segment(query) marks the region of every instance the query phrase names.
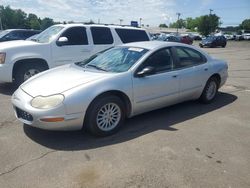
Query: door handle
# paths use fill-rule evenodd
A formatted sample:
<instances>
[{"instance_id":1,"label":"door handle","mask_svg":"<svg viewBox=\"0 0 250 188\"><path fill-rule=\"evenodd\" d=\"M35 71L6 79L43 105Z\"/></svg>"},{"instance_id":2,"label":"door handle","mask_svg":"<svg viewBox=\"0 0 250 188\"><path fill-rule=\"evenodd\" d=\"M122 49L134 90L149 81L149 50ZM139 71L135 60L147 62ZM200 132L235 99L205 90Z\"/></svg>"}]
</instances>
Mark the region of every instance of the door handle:
<instances>
[{"instance_id":1,"label":"door handle","mask_svg":"<svg viewBox=\"0 0 250 188\"><path fill-rule=\"evenodd\" d=\"M175 78L177 78L177 75L173 75L172 77Z\"/></svg>"},{"instance_id":2,"label":"door handle","mask_svg":"<svg viewBox=\"0 0 250 188\"><path fill-rule=\"evenodd\" d=\"M204 71L208 71L208 68L205 68Z\"/></svg>"}]
</instances>

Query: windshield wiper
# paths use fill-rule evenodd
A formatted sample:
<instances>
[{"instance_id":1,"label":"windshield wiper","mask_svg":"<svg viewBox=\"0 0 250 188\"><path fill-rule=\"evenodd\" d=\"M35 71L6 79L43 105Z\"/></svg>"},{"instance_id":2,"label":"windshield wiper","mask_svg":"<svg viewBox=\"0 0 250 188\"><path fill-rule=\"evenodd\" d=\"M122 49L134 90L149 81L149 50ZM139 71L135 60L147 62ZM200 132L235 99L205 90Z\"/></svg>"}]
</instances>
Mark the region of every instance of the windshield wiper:
<instances>
[{"instance_id":1,"label":"windshield wiper","mask_svg":"<svg viewBox=\"0 0 250 188\"><path fill-rule=\"evenodd\" d=\"M98 70L105 71L106 72L108 71L104 69L95 65L91 64L87 64L87 65L84 66L87 67L92 67Z\"/></svg>"}]
</instances>

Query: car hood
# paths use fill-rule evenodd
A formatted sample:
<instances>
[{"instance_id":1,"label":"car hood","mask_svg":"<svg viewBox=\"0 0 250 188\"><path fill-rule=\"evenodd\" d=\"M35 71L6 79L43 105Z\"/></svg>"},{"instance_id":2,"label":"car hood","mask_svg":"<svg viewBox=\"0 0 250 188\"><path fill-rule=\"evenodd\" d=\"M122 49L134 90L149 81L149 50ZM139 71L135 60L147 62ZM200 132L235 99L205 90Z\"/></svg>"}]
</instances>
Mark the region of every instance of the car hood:
<instances>
[{"instance_id":1,"label":"car hood","mask_svg":"<svg viewBox=\"0 0 250 188\"><path fill-rule=\"evenodd\" d=\"M28 80L20 86L22 90L26 92L28 94L33 97L40 96L47 96L60 93L64 93L63 92L78 86L107 77L112 73L94 72L94 71L82 68L75 65L66 65L57 68L46 71L35 76Z\"/></svg>"},{"instance_id":2,"label":"car hood","mask_svg":"<svg viewBox=\"0 0 250 188\"><path fill-rule=\"evenodd\" d=\"M37 42L25 40L16 40L12 41L8 41L2 42L0 44L0 50L3 49L14 48L28 46L33 46L38 44Z\"/></svg>"}]
</instances>

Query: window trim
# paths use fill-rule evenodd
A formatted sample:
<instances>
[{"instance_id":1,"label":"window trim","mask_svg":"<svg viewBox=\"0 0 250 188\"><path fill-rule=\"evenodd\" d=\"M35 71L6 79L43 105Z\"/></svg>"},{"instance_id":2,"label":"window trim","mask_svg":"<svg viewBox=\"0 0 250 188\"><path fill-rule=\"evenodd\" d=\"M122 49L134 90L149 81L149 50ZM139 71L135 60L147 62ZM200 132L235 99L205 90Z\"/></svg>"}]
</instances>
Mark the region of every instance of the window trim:
<instances>
[{"instance_id":1,"label":"window trim","mask_svg":"<svg viewBox=\"0 0 250 188\"><path fill-rule=\"evenodd\" d=\"M84 45L85 46L90 44L89 41L88 37L87 28L82 26L75 26L73 27L69 27L64 30L66 31L63 31L57 39L56 41L56 45L59 47L61 46L58 46L57 42L59 39L59 38L63 37L63 36L69 29L76 28L83 28L85 30L87 42L86 44L71 45L66 44L66 45L63 46L79 46L79 45L83 46Z\"/></svg>"},{"instance_id":2,"label":"window trim","mask_svg":"<svg viewBox=\"0 0 250 188\"><path fill-rule=\"evenodd\" d=\"M176 68L172 69L175 70L179 70L186 69L188 68L197 66L207 63L207 58L200 52L199 51L192 48L191 48L184 46L174 46L172 47L173 53L173 57L174 55L176 65L179 64L180 61L178 56L177 53L177 48L181 48L184 49L182 48L186 49L185 48L198 53L202 59L203 61L203 62L195 64L188 66ZM184 50L184 52L190 55L189 53Z\"/></svg>"},{"instance_id":3,"label":"window trim","mask_svg":"<svg viewBox=\"0 0 250 188\"><path fill-rule=\"evenodd\" d=\"M172 68L169 70L164 70L156 72L146 76L146 77L151 76L152 76L164 73L175 71L174 67L175 59L172 47L166 47L159 49L156 51L155 51L152 53L147 57L146 57L145 61L144 59L142 63L141 61L141 63L136 69L136 71L135 69L133 76L137 78L137 73L141 71L144 63L153 55L162 50L169 49L171 57L172 57Z\"/></svg>"},{"instance_id":4,"label":"window trim","mask_svg":"<svg viewBox=\"0 0 250 188\"><path fill-rule=\"evenodd\" d=\"M111 28L107 27L97 26L92 26L91 28L90 26L90 31L92 38L94 46L95 45L109 45L114 44L114 37L112 33ZM102 28L109 30L112 40L112 42L110 43L104 43L106 44L100 43L95 43L94 36L92 32L92 29L96 29L94 28L99 28L97 29Z\"/></svg>"}]
</instances>

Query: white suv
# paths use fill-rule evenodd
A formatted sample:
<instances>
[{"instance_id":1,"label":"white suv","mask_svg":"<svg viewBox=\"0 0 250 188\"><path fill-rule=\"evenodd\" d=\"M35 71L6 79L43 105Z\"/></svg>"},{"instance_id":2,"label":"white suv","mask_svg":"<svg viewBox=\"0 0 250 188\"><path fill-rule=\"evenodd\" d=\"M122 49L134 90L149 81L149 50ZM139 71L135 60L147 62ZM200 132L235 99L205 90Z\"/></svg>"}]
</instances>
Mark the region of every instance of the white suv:
<instances>
[{"instance_id":1,"label":"white suv","mask_svg":"<svg viewBox=\"0 0 250 188\"><path fill-rule=\"evenodd\" d=\"M15 81L16 84L19 85L32 76L42 71L58 66L75 62L81 61L88 58L94 54L116 45L126 43L140 41L149 41L149 34L143 29L138 28L108 25L95 25L73 24L60 24L52 26L41 33L34 40L4 42L0 44L0 82L10 82Z\"/></svg>"}]
</instances>

